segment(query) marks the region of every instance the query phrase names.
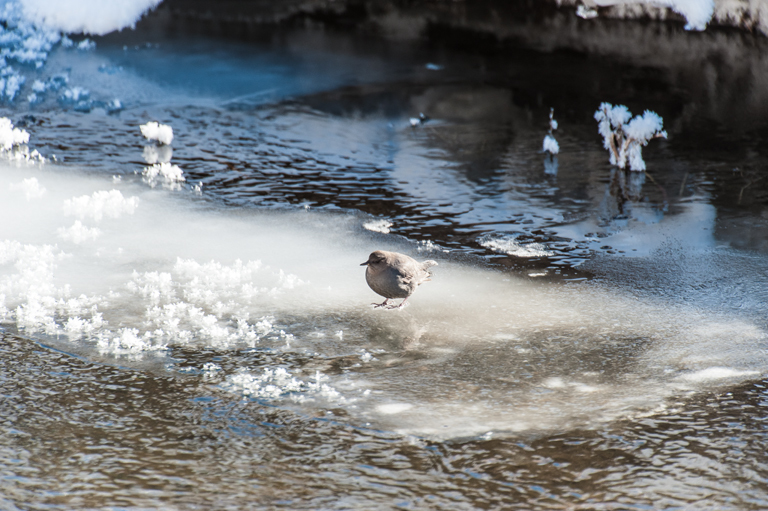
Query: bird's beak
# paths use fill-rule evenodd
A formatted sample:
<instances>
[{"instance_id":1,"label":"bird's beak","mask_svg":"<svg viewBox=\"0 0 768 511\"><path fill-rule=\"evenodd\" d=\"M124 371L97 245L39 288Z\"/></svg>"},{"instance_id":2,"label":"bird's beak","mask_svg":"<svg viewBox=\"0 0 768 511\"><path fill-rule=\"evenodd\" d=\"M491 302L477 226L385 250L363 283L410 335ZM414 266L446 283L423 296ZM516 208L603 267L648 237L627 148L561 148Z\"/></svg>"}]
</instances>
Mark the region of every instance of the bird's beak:
<instances>
[{"instance_id":1,"label":"bird's beak","mask_svg":"<svg viewBox=\"0 0 768 511\"><path fill-rule=\"evenodd\" d=\"M367 266L369 263L369 261L367 261L365 262L360 264L360 266Z\"/></svg>"}]
</instances>

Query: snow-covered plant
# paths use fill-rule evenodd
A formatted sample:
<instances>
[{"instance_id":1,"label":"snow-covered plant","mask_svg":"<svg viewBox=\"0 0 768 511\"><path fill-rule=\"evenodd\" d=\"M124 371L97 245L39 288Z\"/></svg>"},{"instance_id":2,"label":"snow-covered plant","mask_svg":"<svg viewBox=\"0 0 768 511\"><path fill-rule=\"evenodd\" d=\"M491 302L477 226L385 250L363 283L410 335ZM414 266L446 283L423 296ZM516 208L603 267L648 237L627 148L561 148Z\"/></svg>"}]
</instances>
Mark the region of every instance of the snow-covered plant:
<instances>
[{"instance_id":1,"label":"snow-covered plant","mask_svg":"<svg viewBox=\"0 0 768 511\"><path fill-rule=\"evenodd\" d=\"M0 120L0 150L5 151L9 151L15 147L28 143L29 139L29 133L24 130L14 127L10 119L3 117Z\"/></svg>"},{"instance_id":2,"label":"snow-covered plant","mask_svg":"<svg viewBox=\"0 0 768 511\"><path fill-rule=\"evenodd\" d=\"M149 122L140 126L141 134L150 141L156 141L161 144L170 145L173 139L173 130L171 126L158 123L159 122Z\"/></svg>"},{"instance_id":3,"label":"snow-covered plant","mask_svg":"<svg viewBox=\"0 0 768 511\"><path fill-rule=\"evenodd\" d=\"M615 165L622 169L626 168L628 162L631 171L645 171L646 166L641 153L642 149L652 138L667 138L667 132L662 130L663 124L662 118L654 112L646 110L642 116L639 115L633 118L631 113L625 105L614 106L609 103L602 103L593 116L598 123L598 132L603 136L605 149L609 151L611 165Z\"/></svg>"},{"instance_id":4,"label":"snow-covered plant","mask_svg":"<svg viewBox=\"0 0 768 511\"><path fill-rule=\"evenodd\" d=\"M181 189L181 183L186 181L181 168L168 162L156 163L145 168L142 172L143 180L153 188L159 183L164 187L172 190Z\"/></svg>"},{"instance_id":5,"label":"snow-covered plant","mask_svg":"<svg viewBox=\"0 0 768 511\"><path fill-rule=\"evenodd\" d=\"M559 150L559 145L553 135L553 131L554 131L558 128L558 124L556 120L554 120L554 108L551 108L549 118L550 118L549 125L550 126L548 134L545 137L543 141L543 151L548 152L552 155L558 154Z\"/></svg>"}]
</instances>

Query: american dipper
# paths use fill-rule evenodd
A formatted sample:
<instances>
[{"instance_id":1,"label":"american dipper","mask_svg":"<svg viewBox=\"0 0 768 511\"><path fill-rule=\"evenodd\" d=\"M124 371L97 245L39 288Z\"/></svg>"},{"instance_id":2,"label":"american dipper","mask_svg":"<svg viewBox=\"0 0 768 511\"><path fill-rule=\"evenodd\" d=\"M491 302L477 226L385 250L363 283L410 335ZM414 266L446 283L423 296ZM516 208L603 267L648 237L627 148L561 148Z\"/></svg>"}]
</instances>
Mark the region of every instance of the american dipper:
<instances>
[{"instance_id":1,"label":"american dipper","mask_svg":"<svg viewBox=\"0 0 768 511\"><path fill-rule=\"evenodd\" d=\"M408 256L400 253L378 250L371 253L367 261L360 266L367 266L366 273L366 281L372 290L386 299L381 304L373 303L374 307L387 307L389 299L400 298L405 299L398 305L388 305L388 309L403 308L409 296L413 294L417 287L422 283L430 280L431 273L427 270L432 266L436 266L437 262L430 260L419 262Z\"/></svg>"}]
</instances>

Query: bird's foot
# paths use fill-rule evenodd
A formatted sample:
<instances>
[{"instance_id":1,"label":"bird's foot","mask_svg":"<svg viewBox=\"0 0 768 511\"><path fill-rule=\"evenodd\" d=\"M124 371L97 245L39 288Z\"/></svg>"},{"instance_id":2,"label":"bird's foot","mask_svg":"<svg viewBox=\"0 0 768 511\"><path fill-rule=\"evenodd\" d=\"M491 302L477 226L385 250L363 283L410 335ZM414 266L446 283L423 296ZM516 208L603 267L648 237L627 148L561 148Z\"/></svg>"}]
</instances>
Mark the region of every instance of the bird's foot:
<instances>
[{"instance_id":1,"label":"bird's foot","mask_svg":"<svg viewBox=\"0 0 768 511\"><path fill-rule=\"evenodd\" d=\"M385 301L379 304L375 303L373 303L371 304L375 307L373 308L378 308L383 307L392 308L392 306L387 307L389 299L385 299Z\"/></svg>"},{"instance_id":2,"label":"bird's foot","mask_svg":"<svg viewBox=\"0 0 768 511\"><path fill-rule=\"evenodd\" d=\"M398 305L393 304L387 307L387 309L391 310L396 309L400 309L404 308L407 304L406 303L407 299L404 300Z\"/></svg>"}]
</instances>

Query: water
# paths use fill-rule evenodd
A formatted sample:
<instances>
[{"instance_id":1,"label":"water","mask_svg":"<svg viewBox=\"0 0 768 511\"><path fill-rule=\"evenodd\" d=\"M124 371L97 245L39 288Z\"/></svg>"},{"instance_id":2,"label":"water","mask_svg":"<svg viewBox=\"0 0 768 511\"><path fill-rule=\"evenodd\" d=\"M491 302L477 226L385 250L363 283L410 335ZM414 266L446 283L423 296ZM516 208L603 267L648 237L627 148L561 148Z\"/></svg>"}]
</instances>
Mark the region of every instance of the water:
<instances>
[{"instance_id":1,"label":"water","mask_svg":"<svg viewBox=\"0 0 768 511\"><path fill-rule=\"evenodd\" d=\"M162 27L162 10L136 31L100 38L94 52L55 50L37 76L68 73L71 86L89 87L91 103L71 106L50 93L41 104L5 106L4 113L31 133L30 145L51 160L43 165L6 162L0 172L0 310L1 320L0 509L164 509L261 507L295 509L539 509L763 509L766 505L766 287L761 136L765 122L743 105L739 130L730 130L726 116L698 109L699 95L680 93L675 76L625 60L519 49L454 49L435 34L430 44L396 42L304 27L265 28L250 40L235 41L189 25L175 32ZM648 176L611 169L591 114L605 100L658 111L671 135L644 148ZM402 311L375 310L359 264L377 247L439 261L433 280L421 287ZM146 145L138 126L154 119L174 127L172 162L184 170L185 183L151 182L141 176ZM561 149L555 164L540 152L552 105ZM111 115L98 105L118 97L125 108ZM409 120L422 112L430 119L414 127Z\"/></svg>"}]
</instances>

